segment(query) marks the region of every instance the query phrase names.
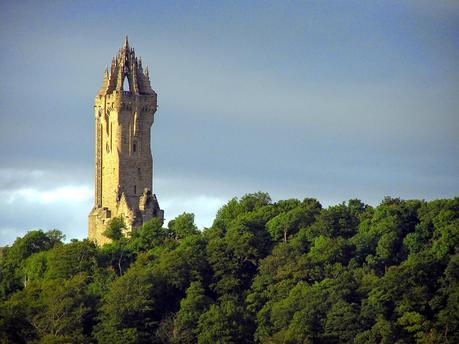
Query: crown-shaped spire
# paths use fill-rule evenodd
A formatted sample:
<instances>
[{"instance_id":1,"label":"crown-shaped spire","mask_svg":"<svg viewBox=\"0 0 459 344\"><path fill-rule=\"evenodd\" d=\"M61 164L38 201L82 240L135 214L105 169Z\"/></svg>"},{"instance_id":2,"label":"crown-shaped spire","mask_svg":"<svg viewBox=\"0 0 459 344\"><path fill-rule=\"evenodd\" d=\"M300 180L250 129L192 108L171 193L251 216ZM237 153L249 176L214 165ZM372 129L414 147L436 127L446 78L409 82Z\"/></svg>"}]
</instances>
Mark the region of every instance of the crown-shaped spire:
<instances>
[{"instance_id":1,"label":"crown-shaped spire","mask_svg":"<svg viewBox=\"0 0 459 344\"><path fill-rule=\"evenodd\" d=\"M112 59L112 63L108 73L108 71L104 73L104 81L102 87L99 92L99 95L104 95L113 93L115 91L119 92L123 91L123 84L127 82L129 83L129 89L131 94L146 95L156 94L151 87L148 73L144 74L141 60L136 58L134 49L129 47L128 36L126 35L123 47L119 50L117 55Z\"/></svg>"}]
</instances>

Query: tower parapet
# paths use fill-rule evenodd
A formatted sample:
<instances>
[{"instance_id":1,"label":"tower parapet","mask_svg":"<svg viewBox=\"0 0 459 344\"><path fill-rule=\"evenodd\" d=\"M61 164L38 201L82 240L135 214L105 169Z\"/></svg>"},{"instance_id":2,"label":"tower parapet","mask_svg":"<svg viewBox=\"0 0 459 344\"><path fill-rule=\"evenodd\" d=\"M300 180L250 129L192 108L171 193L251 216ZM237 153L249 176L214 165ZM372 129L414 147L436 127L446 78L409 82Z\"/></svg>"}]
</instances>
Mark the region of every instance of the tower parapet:
<instances>
[{"instance_id":1,"label":"tower parapet","mask_svg":"<svg viewBox=\"0 0 459 344\"><path fill-rule=\"evenodd\" d=\"M111 66L105 70L102 86L95 98L95 128L96 144L95 151L96 155L95 184L95 204L89 216L88 238L102 245L110 240L103 235L107 224L113 217L123 217L129 231L141 225L155 216L163 220L163 212L160 208L152 187L152 171L153 165L150 145L151 137L151 130L154 120L154 115L157 109L157 95L150 85L148 69L143 70L141 59L136 57L133 48L129 47L127 36L125 42L112 61Z\"/></svg>"}]
</instances>

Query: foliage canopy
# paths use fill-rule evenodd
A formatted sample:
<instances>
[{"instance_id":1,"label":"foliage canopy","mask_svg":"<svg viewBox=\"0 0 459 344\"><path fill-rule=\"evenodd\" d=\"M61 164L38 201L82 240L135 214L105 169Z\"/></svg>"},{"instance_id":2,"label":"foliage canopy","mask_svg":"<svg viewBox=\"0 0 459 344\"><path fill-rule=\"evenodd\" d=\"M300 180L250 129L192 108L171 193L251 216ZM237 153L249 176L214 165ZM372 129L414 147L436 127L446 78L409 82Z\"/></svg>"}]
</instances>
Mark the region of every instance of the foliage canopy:
<instances>
[{"instance_id":1,"label":"foliage canopy","mask_svg":"<svg viewBox=\"0 0 459 344\"><path fill-rule=\"evenodd\" d=\"M145 224L126 237L123 219L112 219L105 234L113 240L101 248L86 240L64 243L62 232L33 230L0 251L0 343L326 343L459 343L459 198L432 201L385 199L375 208L356 199L324 209L316 199L272 201L268 194L260 192L232 199L218 211L212 227L198 230L192 213L183 213L163 227L157 218Z\"/></svg>"}]
</instances>

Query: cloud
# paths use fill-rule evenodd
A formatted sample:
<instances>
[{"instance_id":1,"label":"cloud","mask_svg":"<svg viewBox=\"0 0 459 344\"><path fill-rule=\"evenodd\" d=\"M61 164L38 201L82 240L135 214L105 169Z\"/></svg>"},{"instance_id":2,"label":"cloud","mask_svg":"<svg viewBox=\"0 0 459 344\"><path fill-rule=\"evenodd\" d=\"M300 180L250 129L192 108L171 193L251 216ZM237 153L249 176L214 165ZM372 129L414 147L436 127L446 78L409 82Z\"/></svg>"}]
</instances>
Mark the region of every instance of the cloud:
<instances>
[{"instance_id":1,"label":"cloud","mask_svg":"<svg viewBox=\"0 0 459 344\"><path fill-rule=\"evenodd\" d=\"M25 188L7 192L0 192L0 196L4 199L7 204L12 204L18 202L24 202L44 204L57 203L67 203L84 202L89 200L93 193L88 186L84 185L82 186L63 186L48 190L41 190L30 188Z\"/></svg>"},{"instance_id":2,"label":"cloud","mask_svg":"<svg viewBox=\"0 0 459 344\"><path fill-rule=\"evenodd\" d=\"M38 228L48 230L56 228L61 230L68 239L76 238L81 239L86 236L87 216L92 205L92 186L87 184L78 184L78 178L68 171L58 170L39 170L17 169L7 168L9 169L0 169L0 245L11 244L17 236L22 236L29 230Z\"/></svg>"},{"instance_id":3,"label":"cloud","mask_svg":"<svg viewBox=\"0 0 459 344\"><path fill-rule=\"evenodd\" d=\"M16 237L24 235L28 230L40 228L44 230L59 229L65 234L68 240L73 238L84 239L87 235L87 217L93 204L93 185L86 183L75 184L79 179L71 170L40 170L12 169L0 169L0 245L11 244ZM155 182L159 187L157 191L161 207L165 210L166 224L170 220L184 212L191 212L196 215L195 220L199 228L209 227L212 223L216 212L227 200L218 196L219 192L207 195L203 193L210 190L212 183L197 183L189 180L188 184L194 187L193 193L186 193L192 190L183 187L185 180L160 179ZM73 180L74 184L69 184L69 180Z\"/></svg>"}]
</instances>

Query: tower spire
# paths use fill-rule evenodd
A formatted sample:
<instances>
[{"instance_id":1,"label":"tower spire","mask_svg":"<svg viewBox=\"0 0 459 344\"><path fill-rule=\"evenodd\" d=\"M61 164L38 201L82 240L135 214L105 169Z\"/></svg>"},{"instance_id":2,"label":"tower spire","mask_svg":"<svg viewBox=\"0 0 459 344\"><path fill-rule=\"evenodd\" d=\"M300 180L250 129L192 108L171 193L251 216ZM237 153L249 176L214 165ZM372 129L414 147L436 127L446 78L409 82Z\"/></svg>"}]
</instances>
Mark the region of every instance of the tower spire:
<instances>
[{"instance_id":1,"label":"tower spire","mask_svg":"<svg viewBox=\"0 0 459 344\"><path fill-rule=\"evenodd\" d=\"M133 231L147 221L155 217L159 218L162 224L164 216L153 193L152 172L151 136L150 131L154 121L154 115L157 109L157 95L151 87L149 78L145 76L140 63L137 59L133 48L129 46L128 38L126 35L123 46L119 49L109 68L105 68L104 79L101 87L95 98L94 110L95 120L95 204L89 216L88 238L101 245L111 240L103 235L107 222L116 217L123 217L128 231ZM130 88L123 89L127 82Z\"/></svg>"},{"instance_id":2,"label":"tower spire","mask_svg":"<svg viewBox=\"0 0 459 344\"><path fill-rule=\"evenodd\" d=\"M126 34L123 46L119 49L117 55L112 60L111 65L108 70L108 77L106 72L105 75L108 79L108 84L104 82L103 86L100 90L100 94L112 94L115 90L122 91L126 77L130 86L129 90L132 94L153 95L155 94L154 90L152 89L148 75L143 68L145 67L142 62L140 57L136 57L133 47L129 46L128 36Z\"/></svg>"}]
</instances>

